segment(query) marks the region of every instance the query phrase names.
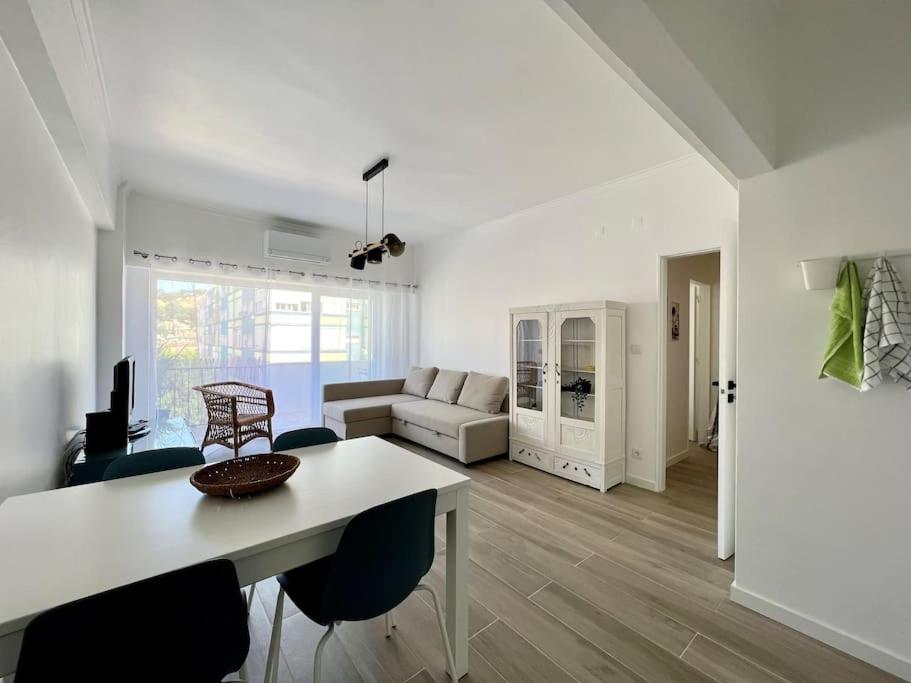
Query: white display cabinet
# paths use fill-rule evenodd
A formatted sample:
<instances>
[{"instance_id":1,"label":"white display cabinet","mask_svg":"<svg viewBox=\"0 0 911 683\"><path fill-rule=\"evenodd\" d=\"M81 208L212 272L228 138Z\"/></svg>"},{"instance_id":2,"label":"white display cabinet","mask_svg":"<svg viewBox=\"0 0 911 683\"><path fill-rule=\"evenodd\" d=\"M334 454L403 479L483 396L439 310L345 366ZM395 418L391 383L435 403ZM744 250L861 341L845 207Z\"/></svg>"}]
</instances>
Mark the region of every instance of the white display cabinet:
<instances>
[{"instance_id":1,"label":"white display cabinet","mask_svg":"<svg viewBox=\"0 0 911 683\"><path fill-rule=\"evenodd\" d=\"M598 489L603 491L625 480L625 304L607 301L511 308L510 459Z\"/></svg>"}]
</instances>

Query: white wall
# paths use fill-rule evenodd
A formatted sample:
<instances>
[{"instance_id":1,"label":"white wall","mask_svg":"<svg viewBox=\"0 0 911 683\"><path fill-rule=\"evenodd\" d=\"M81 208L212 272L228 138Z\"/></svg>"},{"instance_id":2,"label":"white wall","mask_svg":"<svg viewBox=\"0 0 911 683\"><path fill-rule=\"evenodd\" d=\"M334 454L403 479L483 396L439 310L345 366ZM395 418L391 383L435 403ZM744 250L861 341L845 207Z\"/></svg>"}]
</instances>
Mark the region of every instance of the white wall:
<instances>
[{"instance_id":1,"label":"white wall","mask_svg":"<svg viewBox=\"0 0 911 683\"><path fill-rule=\"evenodd\" d=\"M348 255L356 239L365 239L363 234L293 223L265 215L235 211L159 197L134 190L130 192L126 204L125 234L127 263L133 265L148 265L149 261L133 255L133 250L232 263L335 275L360 277L405 283L412 282L414 277L414 246L409 244L404 255L387 259L382 265L368 265L365 271L354 271L348 264ZM332 264L324 266L263 258L263 232L274 228L297 230L326 239L332 246ZM156 267L169 268L167 262L157 262ZM188 266L183 262L174 268L186 270ZM228 273L234 275L242 275L242 271ZM409 236L401 235L407 242Z\"/></svg>"},{"instance_id":2,"label":"white wall","mask_svg":"<svg viewBox=\"0 0 911 683\"><path fill-rule=\"evenodd\" d=\"M680 337L672 341L668 325L667 357L666 428L666 458L669 459L686 451L689 447L689 369L690 347L689 331L691 318L689 288L692 279L710 286L711 293L710 310L710 380L718 379L719 306L720 300L720 263L719 252L669 260L667 268L667 301L680 303ZM709 393L711 402L716 395L713 389Z\"/></svg>"},{"instance_id":3,"label":"white wall","mask_svg":"<svg viewBox=\"0 0 911 683\"><path fill-rule=\"evenodd\" d=\"M129 194L127 186L123 184L118 191L113 230L98 230L96 238L96 259L97 263L96 286L96 335L97 339L96 358L96 404L101 409L109 408L113 365L125 356L124 335L127 308L124 300L126 279L125 268L125 222L126 200Z\"/></svg>"},{"instance_id":4,"label":"white wall","mask_svg":"<svg viewBox=\"0 0 911 683\"><path fill-rule=\"evenodd\" d=\"M911 39L911 3L806 0L785 3L779 35L782 158L789 162L776 171L741 183L740 246L736 599L911 680L911 545L908 526L911 519L911 394L886 385L866 394L817 376L827 336L832 291L804 292L796 263L801 259L911 248L911 198L908 163L911 158ZM896 260L908 288L911 284L911 259Z\"/></svg>"},{"instance_id":5,"label":"white wall","mask_svg":"<svg viewBox=\"0 0 911 683\"><path fill-rule=\"evenodd\" d=\"M62 455L66 427L83 424L85 412L94 406L94 355L95 229L91 219L3 43L0 43L0 260L0 289L5 293L3 315L0 319L0 431L4 436L4 447L0 461L0 501L7 496L55 487L62 477Z\"/></svg>"},{"instance_id":6,"label":"white wall","mask_svg":"<svg viewBox=\"0 0 911 683\"><path fill-rule=\"evenodd\" d=\"M628 354L628 403L627 448L641 451L642 460L628 460L628 473L640 484L653 487L656 476L657 372L657 264L659 256L715 248L720 245L721 225L736 221L737 201L735 190L703 160L695 156L639 175L574 195L456 235L424 242L417 249L417 278L421 288L421 363L508 375L509 335L508 311L509 307L602 298L628 302L628 343L641 351Z\"/></svg>"}]
</instances>

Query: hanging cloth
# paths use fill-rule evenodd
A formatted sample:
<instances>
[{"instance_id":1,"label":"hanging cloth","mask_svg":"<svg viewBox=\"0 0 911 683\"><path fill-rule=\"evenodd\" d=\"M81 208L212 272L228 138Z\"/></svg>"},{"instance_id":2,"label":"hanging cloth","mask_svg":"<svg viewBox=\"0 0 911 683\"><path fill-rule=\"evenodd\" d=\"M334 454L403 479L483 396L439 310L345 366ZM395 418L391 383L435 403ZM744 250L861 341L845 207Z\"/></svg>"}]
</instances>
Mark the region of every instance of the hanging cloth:
<instances>
[{"instance_id":1,"label":"hanging cloth","mask_svg":"<svg viewBox=\"0 0 911 683\"><path fill-rule=\"evenodd\" d=\"M864 372L863 337L863 299L856 264L850 260L842 264L838 277L836 291L831 306L831 318L829 338L819 378L829 377L842 381L860 390Z\"/></svg>"},{"instance_id":2,"label":"hanging cloth","mask_svg":"<svg viewBox=\"0 0 911 683\"><path fill-rule=\"evenodd\" d=\"M861 391L866 391L879 385L884 377L889 376L897 383L911 390L911 308L902 281L892 265L885 257L878 257L867 278L864 289L865 312L864 355L864 370Z\"/></svg>"}]
</instances>

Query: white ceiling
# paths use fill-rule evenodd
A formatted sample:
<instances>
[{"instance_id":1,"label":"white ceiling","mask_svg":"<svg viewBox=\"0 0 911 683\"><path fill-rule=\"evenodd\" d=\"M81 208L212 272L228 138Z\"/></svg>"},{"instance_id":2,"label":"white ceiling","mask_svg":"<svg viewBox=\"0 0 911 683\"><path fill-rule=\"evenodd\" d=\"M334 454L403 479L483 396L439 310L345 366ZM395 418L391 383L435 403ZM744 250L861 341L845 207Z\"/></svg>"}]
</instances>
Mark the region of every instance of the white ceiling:
<instances>
[{"instance_id":1,"label":"white ceiling","mask_svg":"<svg viewBox=\"0 0 911 683\"><path fill-rule=\"evenodd\" d=\"M362 229L364 211L361 172L384 154L392 161L386 177L387 225L409 241L480 223L691 153L692 149L541 0L307 0L91 0L91 9L110 105L115 152L122 176L136 187L346 229Z\"/></svg>"}]
</instances>

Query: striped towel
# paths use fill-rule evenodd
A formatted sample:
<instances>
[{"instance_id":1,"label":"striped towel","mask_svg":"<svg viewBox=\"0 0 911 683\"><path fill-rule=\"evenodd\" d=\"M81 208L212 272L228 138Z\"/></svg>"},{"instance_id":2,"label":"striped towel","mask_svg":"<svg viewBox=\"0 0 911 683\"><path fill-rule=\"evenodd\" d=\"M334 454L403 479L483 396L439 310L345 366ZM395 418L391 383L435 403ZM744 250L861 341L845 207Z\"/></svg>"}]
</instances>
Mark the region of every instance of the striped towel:
<instances>
[{"instance_id":1,"label":"striped towel","mask_svg":"<svg viewBox=\"0 0 911 683\"><path fill-rule=\"evenodd\" d=\"M879 385L884 377L888 376L911 391L911 306L899 275L887 259L880 257L874 263L865 283L864 294L865 308L864 357L864 372L861 391L867 391Z\"/></svg>"}]
</instances>

